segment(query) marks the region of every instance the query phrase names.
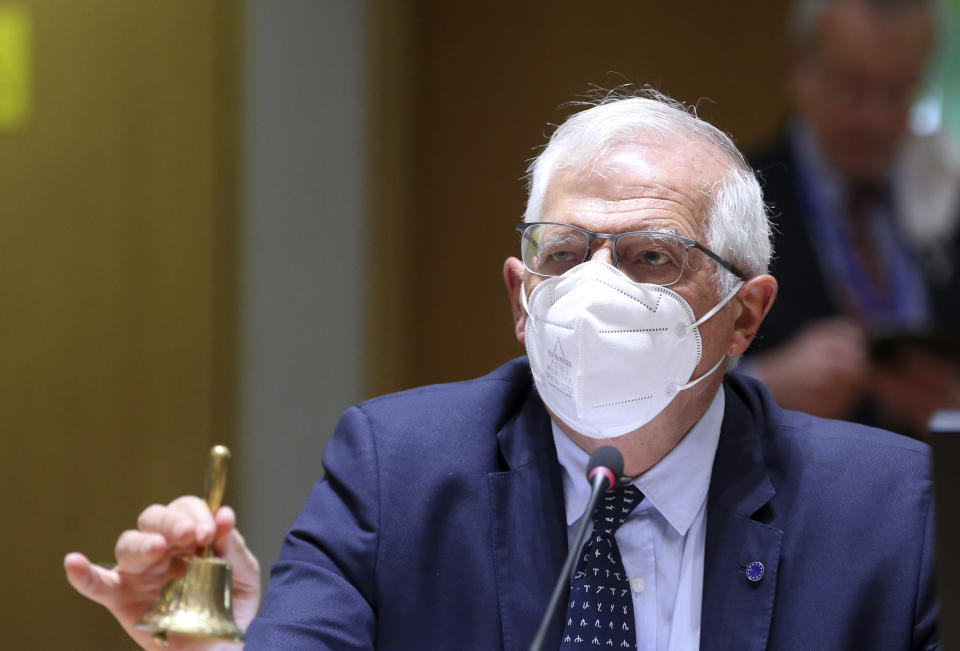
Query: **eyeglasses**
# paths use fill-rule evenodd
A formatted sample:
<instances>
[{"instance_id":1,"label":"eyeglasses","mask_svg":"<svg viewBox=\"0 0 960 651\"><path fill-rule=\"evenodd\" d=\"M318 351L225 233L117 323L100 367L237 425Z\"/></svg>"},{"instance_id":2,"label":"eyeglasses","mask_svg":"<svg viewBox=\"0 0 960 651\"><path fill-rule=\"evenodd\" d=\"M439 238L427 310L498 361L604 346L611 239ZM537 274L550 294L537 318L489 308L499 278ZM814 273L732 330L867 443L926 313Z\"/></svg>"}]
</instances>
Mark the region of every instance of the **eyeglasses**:
<instances>
[{"instance_id":1,"label":"eyeglasses","mask_svg":"<svg viewBox=\"0 0 960 651\"><path fill-rule=\"evenodd\" d=\"M521 236L521 257L527 270L541 276L558 276L589 259L598 247L593 244L597 240L606 240L612 244L614 265L635 282L669 286L680 280L685 269L699 270L700 262L695 258L705 256L745 281L747 277L735 266L693 239L671 233L654 231L634 231L616 234L596 233L571 225L548 222L520 223L516 228Z\"/></svg>"}]
</instances>

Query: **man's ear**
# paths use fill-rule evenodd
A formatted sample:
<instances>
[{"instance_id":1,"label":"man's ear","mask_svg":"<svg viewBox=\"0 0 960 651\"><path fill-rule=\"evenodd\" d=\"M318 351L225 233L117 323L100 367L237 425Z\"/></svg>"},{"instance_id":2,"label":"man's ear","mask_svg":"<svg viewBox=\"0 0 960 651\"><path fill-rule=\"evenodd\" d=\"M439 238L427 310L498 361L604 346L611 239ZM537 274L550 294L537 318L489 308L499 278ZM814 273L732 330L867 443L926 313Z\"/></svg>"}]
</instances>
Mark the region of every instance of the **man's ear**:
<instances>
[{"instance_id":1,"label":"man's ear","mask_svg":"<svg viewBox=\"0 0 960 651\"><path fill-rule=\"evenodd\" d=\"M727 353L731 358L744 353L753 339L763 320L773 305L778 289L778 283L772 276L765 274L750 279L742 286L735 299L741 308L734 324L734 329Z\"/></svg>"},{"instance_id":2,"label":"man's ear","mask_svg":"<svg viewBox=\"0 0 960 651\"><path fill-rule=\"evenodd\" d=\"M505 262L503 268L503 276L510 302L515 326L515 336L522 345L525 339L524 334L527 315L521 304L521 293L524 289L524 281L525 269L523 263L515 257L510 257Z\"/></svg>"}]
</instances>

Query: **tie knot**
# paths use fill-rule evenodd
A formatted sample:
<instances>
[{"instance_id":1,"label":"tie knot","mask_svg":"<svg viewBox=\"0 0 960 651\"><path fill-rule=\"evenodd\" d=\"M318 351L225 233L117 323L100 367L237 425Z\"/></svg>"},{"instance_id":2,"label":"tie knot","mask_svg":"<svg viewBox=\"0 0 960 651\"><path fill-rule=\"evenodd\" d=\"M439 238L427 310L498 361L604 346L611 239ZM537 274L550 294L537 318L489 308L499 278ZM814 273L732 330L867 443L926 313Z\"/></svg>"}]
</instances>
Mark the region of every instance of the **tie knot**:
<instances>
[{"instance_id":1,"label":"tie knot","mask_svg":"<svg viewBox=\"0 0 960 651\"><path fill-rule=\"evenodd\" d=\"M626 520L630 514L640 503L643 499L643 494L633 485L615 487L603 495L594 510L592 516L595 533L612 536Z\"/></svg>"}]
</instances>

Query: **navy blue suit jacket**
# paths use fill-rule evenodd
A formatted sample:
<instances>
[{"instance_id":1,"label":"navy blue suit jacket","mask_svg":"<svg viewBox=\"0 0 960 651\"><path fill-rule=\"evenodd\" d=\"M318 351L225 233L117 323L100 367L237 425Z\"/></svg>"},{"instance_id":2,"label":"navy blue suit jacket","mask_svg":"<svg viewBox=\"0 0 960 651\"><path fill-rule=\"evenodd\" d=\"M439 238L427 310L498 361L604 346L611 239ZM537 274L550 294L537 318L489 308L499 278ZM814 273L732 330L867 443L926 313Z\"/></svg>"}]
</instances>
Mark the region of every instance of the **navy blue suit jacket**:
<instances>
[{"instance_id":1,"label":"navy blue suit jacket","mask_svg":"<svg viewBox=\"0 0 960 651\"><path fill-rule=\"evenodd\" d=\"M562 483L548 416L532 384L527 361L518 358L479 380L427 387L372 400L347 410L324 454L325 478L319 482L287 537L259 615L247 632L250 649L526 649L534 635L567 549ZM709 492L701 641L701 650L897 650L939 648L933 580L932 492L928 450L923 444L882 431L780 410L759 382L732 375L724 380L725 414ZM762 561L767 571L760 583L748 582L743 568L751 561ZM562 614L554 620L551 648L559 647Z\"/></svg>"}]
</instances>

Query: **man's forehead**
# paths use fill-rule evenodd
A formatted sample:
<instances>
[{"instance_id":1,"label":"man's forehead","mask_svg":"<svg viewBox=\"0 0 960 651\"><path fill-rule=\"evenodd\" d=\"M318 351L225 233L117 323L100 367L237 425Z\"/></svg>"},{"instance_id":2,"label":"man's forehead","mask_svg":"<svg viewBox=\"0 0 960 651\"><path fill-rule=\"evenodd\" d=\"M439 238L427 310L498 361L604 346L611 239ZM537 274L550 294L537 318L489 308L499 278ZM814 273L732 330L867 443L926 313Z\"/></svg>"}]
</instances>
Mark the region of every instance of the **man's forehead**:
<instances>
[{"instance_id":1,"label":"man's forehead","mask_svg":"<svg viewBox=\"0 0 960 651\"><path fill-rule=\"evenodd\" d=\"M729 164L727 157L714 146L705 142L672 136L666 139L622 143L609 148L593 160L591 170L597 177L625 180L647 176L662 180L672 179L674 184L686 182L711 186L722 178Z\"/></svg>"},{"instance_id":2,"label":"man's forehead","mask_svg":"<svg viewBox=\"0 0 960 651\"><path fill-rule=\"evenodd\" d=\"M606 149L583 168L562 170L551 180L547 195L548 204L571 192L580 195L583 202L628 201L644 198L682 201L694 208L708 201L708 194L724 177L730 164L729 158L716 147L708 143L674 138L621 143Z\"/></svg>"},{"instance_id":3,"label":"man's forehead","mask_svg":"<svg viewBox=\"0 0 960 651\"><path fill-rule=\"evenodd\" d=\"M597 232L615 233L636 230L659 230L696 238L703 237L706 216L712 204L710 190L721 176L712 161L675 155L675 151L643 147L606 152L592 169L585 173L564 172L551 180L541 212L543 220L569 223Z\"/></svg>"}]
</instances>

